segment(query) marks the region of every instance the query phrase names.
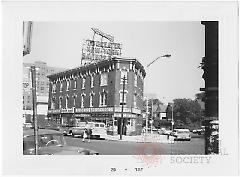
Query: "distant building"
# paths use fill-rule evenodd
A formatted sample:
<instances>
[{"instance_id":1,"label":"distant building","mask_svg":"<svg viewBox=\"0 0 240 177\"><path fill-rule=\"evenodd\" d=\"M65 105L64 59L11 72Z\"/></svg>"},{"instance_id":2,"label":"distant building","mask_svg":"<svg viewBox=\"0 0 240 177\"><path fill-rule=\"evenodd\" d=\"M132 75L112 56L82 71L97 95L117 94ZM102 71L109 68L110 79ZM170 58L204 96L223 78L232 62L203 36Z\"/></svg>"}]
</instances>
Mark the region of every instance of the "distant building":
<instances>
[{"instance_id":1,"label":"distant building","mask_svg":"<svg viewBox=\"0 0 240 177\"><path fill-rule=\"evenodd\" d=\"M62 125L77 126L80 122L87 121L93 121L104 122L108 127L109 132L114 133L112 134L120 133L120 119L122 115L122 104L124 104L123 114L124 122L124 127L128 127L128 131L122 132L125 134L140 134L142 127L143 94L143 88L144 78L146 74L142 65L135 59L127 59L114 57L114 58L97 62L54 74L49 76L50 82L48 113L48 118ZM124 92L124 101L123 98L123 80L124 75L127 80Z\"/></svg>"},{"instance_id":2,"label":"distant building","mask_svg":"<svg viewBox=\"0 0 240 177\"><path fill-rule=\"evenodd\" d=\"M25 121L27 122L31 122L31 116L32 115L28 114L32 112L28 110L32 110L32 91L31 87L32 83L30 67L33 66L37 67L36 72L36 94L39 100L40 102L40 99L42 104L44 99L47 105L48 101L49 87L49 80L47 77L47 75L55 73L61 71L66 70L62 68L56 68L47 66L47 63L39 61L37 61L33 63L23 63L23 106ZM46 116L47 112L47 110L45 114Z\"/></svg>"},{"instance_id":3,"label":"distant building","mask_svg":"<svg viewBox=\"0 0 240 177\"><path fill-rule=\"evenodd\" d=\"M167 111L167 106L162 104L158 104L160 105L154 105L153 110L154 115L154 119L160 120L165 119L166 121L167 117L166 115Z\"/></svg>"}]
</instances>

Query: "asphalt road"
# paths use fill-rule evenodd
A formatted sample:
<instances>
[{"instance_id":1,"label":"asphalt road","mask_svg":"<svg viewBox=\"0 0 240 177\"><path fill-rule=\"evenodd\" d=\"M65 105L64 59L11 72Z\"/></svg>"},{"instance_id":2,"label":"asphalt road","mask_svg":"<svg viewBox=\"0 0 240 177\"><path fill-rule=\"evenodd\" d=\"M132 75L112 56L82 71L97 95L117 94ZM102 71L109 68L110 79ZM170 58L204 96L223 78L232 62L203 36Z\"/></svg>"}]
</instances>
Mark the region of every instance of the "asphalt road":
<instances>
[{"instance_id":1,"label":"asphalt road","mask_svg":"<svg viewBox=\"0 0 240 177\"><path fill-rule=\"evenodd\" d=\"M86 148L91 149L97 151L102 155L150 155L154 154L159 155L190 155L192 154L197 155L204 154L204 139L202 138L192 138L191 141L175 141L174 144L156 143L145 143L125 142L102 140L91 139L91 142L86 142L88 141L82 142L82 138L65 137L67 144L73 146L77 146Z\"/></svg>"}]
</instances>

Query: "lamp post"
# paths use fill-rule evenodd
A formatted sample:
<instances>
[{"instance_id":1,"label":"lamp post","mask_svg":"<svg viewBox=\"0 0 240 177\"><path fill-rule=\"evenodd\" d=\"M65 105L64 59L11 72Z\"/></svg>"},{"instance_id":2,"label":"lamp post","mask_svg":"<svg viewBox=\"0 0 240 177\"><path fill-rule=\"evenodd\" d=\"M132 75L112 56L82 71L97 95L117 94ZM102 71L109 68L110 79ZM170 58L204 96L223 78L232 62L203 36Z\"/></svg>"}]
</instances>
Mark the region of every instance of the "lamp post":
<instances>
[{"instance_id":1,"label":"lamp post","mask_svg":"<svg viewBox=\"0 0 240 177\"><path fill-rule=\"evenodd\" d=\"M172 56L169 54L165 54L167 55L163 55L158 57L151 62L146 66L146 70L148 71L150 66L159 59L162 58L168 58ZM146 107L147 105L146 110L146 114L147 112L146 117L146 132L148 132L148 115L149 111L148 106L148 97L146 93ZM146 83L146 91L147 89L147 82ZM145 80L147 81L147 79Z\"/></svg>"}]
</instances>

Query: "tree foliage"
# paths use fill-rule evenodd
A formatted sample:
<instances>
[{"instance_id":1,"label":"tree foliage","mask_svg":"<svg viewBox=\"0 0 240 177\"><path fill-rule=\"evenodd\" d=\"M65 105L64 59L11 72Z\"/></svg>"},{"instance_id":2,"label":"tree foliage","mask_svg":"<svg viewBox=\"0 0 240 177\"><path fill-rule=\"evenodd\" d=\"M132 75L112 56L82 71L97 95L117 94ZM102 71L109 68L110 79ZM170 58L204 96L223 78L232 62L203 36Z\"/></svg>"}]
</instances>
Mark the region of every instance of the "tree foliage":
<instances>
[{"instance_id":1,"label":"tree foliage","mask_svg":"<svg viewBox=\"0 0 240 177\"><path fill-rule=\"evenodd\" d=\"M192 129L200 126L201 124L201 119L203 114L203 110L201 110L201 107L197 101L189 99L183 98L185 99L174 99L173 112L173 117L175 125L174 126L175 128L179 127L184 128L188 128ZM172 110L171 105L168 105L167 110L167 117L168 119L172 119Z\"/></svg>"}]
</instances>

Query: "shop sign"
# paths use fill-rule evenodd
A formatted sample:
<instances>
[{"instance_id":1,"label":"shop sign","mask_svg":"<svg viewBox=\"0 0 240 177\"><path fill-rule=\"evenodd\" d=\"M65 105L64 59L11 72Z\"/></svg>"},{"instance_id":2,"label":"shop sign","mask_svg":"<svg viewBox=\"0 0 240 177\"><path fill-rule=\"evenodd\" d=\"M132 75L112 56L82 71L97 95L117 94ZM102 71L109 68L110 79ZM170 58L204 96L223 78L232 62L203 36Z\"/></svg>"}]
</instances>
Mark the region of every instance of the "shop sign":
<instances>
[{"instance_id":1,"label":"shop sign","mask_svg":"<svg viewBox=\"0 0 240 177\"><path fill-rule=\"evenodd\" d=\"M109 117L111 115L109 114L103 114L99 113L101 114L91 114L92 117Z\"/></svg>"},{"instance_id":2,"label":"shop sign","mask_svg":"<svg viewBox=\"0 0 240 177\"><path fill-rule=\"evenodd\" d=\"M135 118L138 117L134 114L123 113L123 118ZM120 113L114 113L114 117L122 117L122 114Z\"/></svg>"},{"instance_id":3,"label":"shop sign","mask_svg":"<svg viewBox=\"0 0 240 177\"><path fill-rule=\"evenodd\" d=\"M90 117L90 114L75 114L75 117Z\"/></svg>"},{"instance_id":4,"label":"shop sign","mask_svg":"<svg viewBox=\"0 0 240 177\"><path fill-rule=\"evenodd\" d=\"M61 109L61 113L74 113L74 109L72 108L70 109Z\"/></svg>"},{"instance_id":5,"label":"shop sign","mask_svg":"<svg viewBox=\"0 0 240 177\"><path fill-rule=\"evenodd\" d=\"M132 113L139 114L141 114L141 110L134 108L132 108Z\"/></svg>"},{"instance_id":6,"label":"shop sign","mask_svg":"<svg viewBox=\"0 0 240 177\"><path fill-rule=\"evenodd\" d=\"M132 112L131 108L123 108L123 112L127 113L131 113ZM120 107L115 107L115 112L122 112L122 108Z\"/></svg>"},{"instance_id":7,"label":"shop sign","mask_svg":"<svg viewBox=\"0 0 240 177\"><path fill-rule=\"evenodd\" d=\"M48 110L48 114L59 114L60 112L60 110L58 109L54 110Z\"/></svg>"},{"instance_id":8,"label":"shop sign","mask_svg":"<svg viewBox=\"0 0 240 177\"><path fill-rule=\"evenodd\" d=\"M107 107L103 108L76 108L75 112L78 113L85 113L100 112L113 112L113 107Z\"/></svg>"}]
</instances>

